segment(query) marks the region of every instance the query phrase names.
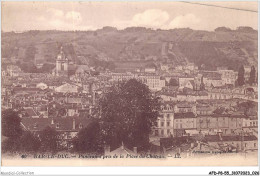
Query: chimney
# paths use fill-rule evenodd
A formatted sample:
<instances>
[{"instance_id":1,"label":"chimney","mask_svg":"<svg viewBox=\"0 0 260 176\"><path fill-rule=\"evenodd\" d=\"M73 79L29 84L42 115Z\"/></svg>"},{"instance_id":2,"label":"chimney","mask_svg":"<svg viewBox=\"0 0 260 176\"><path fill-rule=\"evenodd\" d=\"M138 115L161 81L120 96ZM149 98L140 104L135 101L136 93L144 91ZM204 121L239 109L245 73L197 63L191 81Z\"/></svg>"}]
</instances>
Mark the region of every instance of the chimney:
<instances>
[{"instance_id":1,"label":"chimney","mask_svg":"<svg viewBox=\"0 0 260 176\"><path fill-rule=\"evenodd\" d=\"M194 143L192 141L191 146L191 148L194 148Z\"/></svg>"},{"instance_id":2,"label":"chimney","mask_svg":"<svg viewBox=\"0 0 260 176\"><path fill-rule=\"evenodd\" d=\"M166 154L166 149L167 148L163 147L163 154Z\"/></svg>"},{"instance_id":3,"label":"chimney","mask_svg":"<svg viewBox=\"0 0 260 176\"><path fill-rule=\"evenodd\" d=\"M137 155L137 147L133 147L134 154L135 152Z\"/></svg>"},{"instance_id":4,"label":"chimney","mask_svg":"<svg viewBox=\"0 0 260 176\"><path fill-rule=\"evenodd\" d=\"M92 112L92 106L89 106L89 113L91 116Z\"/></svg>"},{"instance_id":5,"label":"chimney","mask_svg":"<svg viewBox=\"0 0 260 176\"><path fill-rule=\"evenodd\" d=\"M181 151L181 148L178 148L178 152L180 155Z\"/></svg>"},{"instance_id":6,"label":"chimney","mask_svg":"<svg viewBox=\"0 0 260 176\"><path fill-rule=\"evenodd\" d=\"M73 117L73 122L72 127L73 125L73 130L77 129L76 128L75 119Z\"/></svg>"},{"instance_id":7,"label":"chimney","mask_svg":"<svg viewBox=\"0 0 260 176\"><path fill-rule=\"evenodd\" d=\"M199 140L198 143L198 149L201 150L201 144Z\"/></svg>"},{"instance_id":8,"label":"chimney","mask_svg":"<svg viewBox=\"0 0 260 176\"><path fill-rule=\"evenodd\" d=\"M68 95L66 95L65 100L67 104L68 102Z\"/></svg>"},{"instance_id":9,"label":"chimney","mask_svg":"<svg viewBox=\"0 0 260 176\"><path fill-rule=\"evenodd\" d=\"M241 138L241 150L244 151L245 151L244 144L244 131L242 129Z\"/></svg>"},{"instance_id":10,"label":"chimney","mask_svg":"<svg viewBox=\"0 0 260 176\"><path fill-rule=\"evenodd\" d=\"M104 155L108 155L110 152L110 146L106 145L104 148Z\"/></svg>"},{"instance_id":11,"label":"chimney","mask_svg":"<svg viewBox=\"0 0 260 176\"><path fill-rule=\"evenodd\" d=\"M96 95L95 91L93 91L92 96L92 104L95 105L95 98L96 100L95 93Z\"/></svg>"},{"instance_id":12,"label":"chimney","mask_svg":"<svg viewBox=\"0 0 260 176\"><path fill-rule=\"evenodd\" d=\"M222 140L222 134L221 133L217 133L219 134L219 138L222 142L223 138Z\"/></svg>"}]
</instances>

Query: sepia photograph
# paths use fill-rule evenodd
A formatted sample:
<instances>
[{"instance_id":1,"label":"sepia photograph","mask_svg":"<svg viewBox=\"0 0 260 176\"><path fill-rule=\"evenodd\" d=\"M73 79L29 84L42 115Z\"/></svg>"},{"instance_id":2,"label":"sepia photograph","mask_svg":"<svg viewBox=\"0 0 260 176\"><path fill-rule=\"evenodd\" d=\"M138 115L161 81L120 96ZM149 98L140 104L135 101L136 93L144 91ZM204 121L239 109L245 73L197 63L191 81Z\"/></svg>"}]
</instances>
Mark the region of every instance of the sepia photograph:
<instances>
[{"instance_id":1,"label":"sepia photograph","mask_svg":"<svg viewBox=\"0 0 260 176\"><path fill-rule=\"evenodd\" d=\"M224 1L218 2L202 1L128 1L124 2L108 1L101 2L91 1L67 1L63 2L53 1L26 1L22 2L4 1L1 5L1 166L258 166L258 1ZM246 175L259 175L259 170L254 172L244 171Z\"/></svg>"}]
</instances>

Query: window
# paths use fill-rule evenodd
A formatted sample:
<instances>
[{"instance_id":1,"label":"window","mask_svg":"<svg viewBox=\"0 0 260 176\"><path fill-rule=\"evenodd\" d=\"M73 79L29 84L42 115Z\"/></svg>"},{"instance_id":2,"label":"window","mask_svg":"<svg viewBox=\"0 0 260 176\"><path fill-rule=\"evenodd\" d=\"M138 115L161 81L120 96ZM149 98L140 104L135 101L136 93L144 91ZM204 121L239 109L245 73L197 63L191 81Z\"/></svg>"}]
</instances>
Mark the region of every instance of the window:
<instances>
[{"instance_id":1,"label":"window","mask_svg":"<svg viewBox=\"0 0 260 176\"><path fill-rule=\"evenodd\" d=\"M60 124L58 122L56 125L56 128L60 128Z\"/></svg>"},{"instance_id":2,"label":"window","mask_svg":"<svg viewBox=\"0 0 260 176\"><path fill-rule=\"evenodd\" d=\"M245 143L245 149L247 147L247 143Z\"/></svg>"},{"instance_id":3,"label":"window","mask_svg":"<svg viewBox=\"0 0 260 176\"><path fill-rule=\"evenodd\" d=\"M155 130L155 136L158 136L159 132L158 134L158 130Z\"/></svg>"},{"instance_id":4,"label":"window","mask_svg":"<svg viewBox=\"0 0 260 176\"><path fill-rule=\"evenodd\" d=\"M170 114L167 114L167 119L171 118L170 117Z\"/></svg>"},{"instance_id":5,"label":"window","mask_svg":"<svg viewBox=\"0 0 260 176\"><path fill-rule=\"evenodd\" d=\"M72 137L70 133L67 133L67 139L71 139Z\"/></svg>"},{"instance_id":6,"label":"window","mask_svg":"<svg viewBox=\"0 0 260 176\"><path fill-rule=\"evenodd\" d=\"M161 130L161 135L164 135L164 130Z\"/></svg>"},{"instance_id":7,"label":"window","mask_svg":"<svg viewBox=\"0 0 260 176\"><path fill-rule=\"evenodd\" d=\"M171 134L170 133L170 130L167 130L167 135Z\"/></svg>"},{"instance_id":8,"label":"window","mask_svg":"<svg viewBox=\"0 0 260 176\"><path fill-rule=\"evenodd\" d=\"M34 128L37 128L38 126L38 124L36 122L34 125Z\"/></svg>"},{"instance_id":9,"label":"window","mask_svg":"<svg viewBox=\"0 0 260 176\"><path fill-rule=\"evenodd\" d=\"M79 127L80 130L81 128L82 130L83 126L80 122Z\"/></svg>"},{"instance_id":10,"label":"window","mask_svg":"<svg viewBox=\"0 0 260 176\"><path fill-rule=\"evenodd\" d=\"M164 125L164 122L161 122L161 127L165 126Z\"/></svg>"},{"instance_id":11,"label":"window","mask_svg":"<svg viewBox=\"0 0 260 176\"><path fill-rule=\"evenodd\" d=\"M256 147L256 143L254 143L254 147Z\"/></svg>"}]
</instances>

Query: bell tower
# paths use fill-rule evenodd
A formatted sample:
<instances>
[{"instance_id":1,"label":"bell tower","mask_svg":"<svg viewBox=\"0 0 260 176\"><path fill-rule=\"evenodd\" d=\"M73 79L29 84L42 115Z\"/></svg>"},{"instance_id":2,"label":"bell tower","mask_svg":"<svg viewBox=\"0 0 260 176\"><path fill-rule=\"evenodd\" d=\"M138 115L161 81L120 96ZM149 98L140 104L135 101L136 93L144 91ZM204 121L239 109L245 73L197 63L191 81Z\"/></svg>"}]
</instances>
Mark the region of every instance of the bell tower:
<instances>
[{"instance_id":1,"label":"bell tower","mask_svg":"<svg viewBox=\"0 0 260 176\"><path fill-rule=\"evenodd\" d=\"M61 45L60 52L57 56L56 61L56 75L59 76L68 76L68 69L69 61L67 57L66 58L64 51L63 53L63 48Z\"/></svg>"}]
</instances>

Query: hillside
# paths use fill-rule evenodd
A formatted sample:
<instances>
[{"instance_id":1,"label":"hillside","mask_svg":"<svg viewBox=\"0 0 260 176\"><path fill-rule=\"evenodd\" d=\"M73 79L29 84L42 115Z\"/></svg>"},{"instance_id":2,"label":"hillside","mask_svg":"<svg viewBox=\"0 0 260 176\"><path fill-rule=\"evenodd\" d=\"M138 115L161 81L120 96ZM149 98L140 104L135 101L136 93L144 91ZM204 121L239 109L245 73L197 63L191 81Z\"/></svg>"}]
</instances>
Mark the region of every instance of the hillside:
<instances>
[{"instance_id":1,"label":"hillside","mask_svg":"<svg viewBox=\"0 0 260 176\"><path fill-rule=\"evenodd\" d=\"M70 59L75 61L80 64L104 64L103 62L141 61L156 60L160 62L167 61L177 65L189 62L193 62L200 67L202 64L209 69L214 69L218 66L227 66L236 70L240 64L251 64L257 65L257 31L251 30L247 28L239 28L236 30L228 30L220 28L213 32L192 30L192 29L155 30L143 28L128 28L124 30L120 30L110 27L106 27L96 31L89 31L85 32L79 31L74 32L54 31L32 31L21 33L2 33L2 58L8 59L14 59L20 63L26 62L43 63L54 63L57 54L61 45L63 45L66 53L70 56Z\"/></svg>"}]
</instances>

